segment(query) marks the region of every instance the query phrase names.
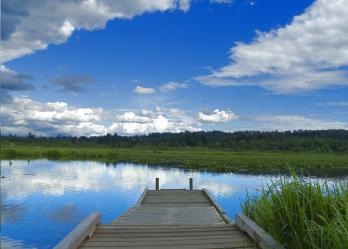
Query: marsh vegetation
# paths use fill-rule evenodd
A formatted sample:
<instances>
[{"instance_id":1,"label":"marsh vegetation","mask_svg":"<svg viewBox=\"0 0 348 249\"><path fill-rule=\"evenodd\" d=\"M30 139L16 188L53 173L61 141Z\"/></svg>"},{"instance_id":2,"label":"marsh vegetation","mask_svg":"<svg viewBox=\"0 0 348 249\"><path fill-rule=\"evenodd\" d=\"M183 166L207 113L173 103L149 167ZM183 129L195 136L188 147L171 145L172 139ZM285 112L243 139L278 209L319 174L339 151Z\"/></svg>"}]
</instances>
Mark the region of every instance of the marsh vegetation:
<instances>
[{"instance_id":1,"label":"marsh vegetation","mask_svg":"<svg viewBox=\"0 0 348 249\"><path fill-rule=\"evenodd\" d=\"M315 175L327 175L331 176L348 174L348 131L342 130L325 130L319 131L267 132L251 131L228 133L216 131L206 132L159 133L137 136L123 136L108 134L104 136L86 137L70 137L66 136L50 137L42 137L29 134L25 137L10 135L0 137L1 148L0 159L33 159L46 158L56 160L90 160L114 163L121 162L130 162L183 167L193 169L226 172L260 172L275 173L287 171L291 169Z\"/></svg>"},{"instance_id":2,"label":"marsh vegetation","mask_svg":"<svg viewBox=\"0 0 348 249\"><path fill-rule=\"evenodd\" d=\"M45 158L53 160L88 160L112 163L123 162L144 163L148 164L181 167L192 169L225 172L236 172L271 173L288 172L290 168L299 172L302 171L312 175L316 175L320 176L324 175L333 176L348 174L348 155L342 154L338 154L279 152L233 152L224 150L200 148L175 149L155 148L150 149L140 148L127 148L95 147L51 147L20 145L15 145L11 146L2 146L0 154L0 159L38 159Z\"/></svg>"},{"instance_id":3,"label":"marsh vegetation","mask_svg":"<svg viewBox=\"0 0 348 249\"><path fill-rule=\"evenodd\" d=\"M258 193L252 195L248 195L242 206L243 212L262 227L287 248L296 249L328 248L337 249L348 248L348 181L339 181L333 182L308 180L297 176L293 174L290 179L284 177L268 185L262 186Z\"/></svg>"}]
</instances>

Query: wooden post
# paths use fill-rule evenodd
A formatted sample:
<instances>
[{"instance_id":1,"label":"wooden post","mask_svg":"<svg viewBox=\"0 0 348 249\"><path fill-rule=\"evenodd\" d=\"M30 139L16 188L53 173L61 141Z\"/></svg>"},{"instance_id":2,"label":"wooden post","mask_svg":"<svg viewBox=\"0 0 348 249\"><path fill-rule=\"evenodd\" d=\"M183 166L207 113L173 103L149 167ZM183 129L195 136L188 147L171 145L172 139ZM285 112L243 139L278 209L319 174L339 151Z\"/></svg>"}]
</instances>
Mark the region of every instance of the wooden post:
<instances>
[{"instance_id":1,"label":"wooden post","mask_svg":"<svg viewBox=\"0 0 348 249\"><path fill-rule=\"evenodd\" d=\"M156 178L156 190L159 190L159 178Z\"/></svg>"},{"instance_id":2,"label":"wooden post","mask_svg":"<svg viewBox=\"0 0 348 249\"><path fill-rule=\"evenodd\" d=\"M189 184L190 190L193 190L193 178L189 178Z\"/></svg>"}]
</instances>

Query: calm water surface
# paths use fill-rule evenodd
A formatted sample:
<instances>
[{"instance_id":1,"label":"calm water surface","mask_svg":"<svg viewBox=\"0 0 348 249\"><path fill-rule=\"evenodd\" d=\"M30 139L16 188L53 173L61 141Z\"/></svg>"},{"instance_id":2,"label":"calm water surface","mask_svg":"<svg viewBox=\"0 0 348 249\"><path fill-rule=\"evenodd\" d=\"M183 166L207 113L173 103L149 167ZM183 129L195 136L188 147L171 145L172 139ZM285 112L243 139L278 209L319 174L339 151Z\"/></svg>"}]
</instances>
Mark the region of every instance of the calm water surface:
<instances>
[{"instance_id":1,"label":"calm water surface","mask_svg":"<svg viewBox=\"0 0 348 249\"><path fill-rule=\"evenodd\" d=\"M189 177L193 177L195 188L207 188L232 219L241 210L239 202L244 200L246 191L253 193L260 184L270 182L275 176L233 174L189 171L178 168L155 167L146 165L132 164L127 163L109 164L95 162L65 161L50 161L46 160L34 161L16 161L1 161L1 248L51 248L70 231L87 215L93 211L100 211L102 215L102 223L108 223L127 210L130 206L134 205L145 188L153 189L156 176L160 178L160 188L188 188Z\"/></svg>"}]
</instances>

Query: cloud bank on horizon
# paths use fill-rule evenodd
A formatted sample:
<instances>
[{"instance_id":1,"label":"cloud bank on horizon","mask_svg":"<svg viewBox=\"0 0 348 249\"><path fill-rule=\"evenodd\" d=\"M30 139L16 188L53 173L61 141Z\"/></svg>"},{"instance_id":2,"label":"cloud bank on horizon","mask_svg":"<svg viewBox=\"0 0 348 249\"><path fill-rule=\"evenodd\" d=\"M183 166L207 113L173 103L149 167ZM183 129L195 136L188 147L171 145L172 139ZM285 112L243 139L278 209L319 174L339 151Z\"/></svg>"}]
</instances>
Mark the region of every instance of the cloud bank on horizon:
<instances>
[{"instance_id":1,"label":"cloud bank on horizon","mask_svg":"<svg viewBox=\"0 0 348 249\"><path fill-rule=\"evenodd\" d=\"M346 89L348 82L348 0L316 0L300 14L292 17L290 22L267 31L257 32L256 36L244 40L235 40L235 46L229 47L230 61L226 66L221 66L222 62L209 67L218 68L205 75L192 72L189 79L180 80L169 77L157 84L144 84L145 80L134 80L126 95L122 96L124 103L131 103L127 111L115 104L107 107L95 107L95 103L88 107L69 103L68 94L73 94L74 98L84 100L83 95L91 94L89 88L99 89L101 96L113 96L110 89L101 91L97 77L89 72L47 75L45 86L57 93L64 94L64 101L55 99L53 94L50 101L40 97L41 88L37 86L36 74L22 73L11 65L29 55L35 56L35 52L41 50L50 50L50 44L58 45L69 42L69 38L77 31L85 30L90 32L107 29L107 23L113 20L132 20L137 16L158 14L169 15L175 11L187 16L195 4L201 3L187 0L158 0L152 1L130 0L115 1L109 0L52 1L38 1L2 0L1 5L1 39L0 62L2 133L24 134L31 132L42 135L54 135L59 134L85 136L115 133L124 135L145 134L156 132L175 132L219 129L227 131L260 129L265 130L324 129L348 129L347 99L312 99L313 106L325 108L341 108L333 112L329 109L320 115L299 112L298 108L289 108L297 99L299 94L335 88ZM249 87L260 87L266 94L271 92L288 99L284 114L268 99L277 97L262 97L274 110L267 111L258 109L256 99L264 94L249 93ZM254 106L255 112L245 111L243 105L236 111L237 102L230 103L232 91L239 90L218 91L222 87L232 89L241 88L246 89L245 100L249 104ZM208 1L213 7L218 4L221 8L234 7L235 1ZM257 2L244 1L247 5L253 7ZM229 36L227 22L224 35ZM216 97L214 93L219 91L220 95Z\"/></svg>"},{"instance_id":2,"label":"cloud bank on horizon","mask_svg":"<svg viewBox=\"0 0 348 249\"><path fill-rule=\"evenodd\" d=\"M116 133L122 135L147 134L157 132L169 132L202 131L202 123L224 123L240 118L236 114L228 110L215 110L209 113L208 112L188 113L183 110L172 108L162 108L158 107L153 110L132 110L126 111L114 109L115 110L105 110L101 108L82 108L71 106L64 102L53 102L41 103L28 98L15 98L10 102L2 104L2 132L21 135L25 135L33 131L38 135L57 135L94 136L103 135L108 133L112 134ZM310 130L319 129L348 129L348 123L342 122L309 118L297 115L260 115L252 118L254 125L254 129L266 130L295 130L305 128Z\"/></svg>"}]
</instances>

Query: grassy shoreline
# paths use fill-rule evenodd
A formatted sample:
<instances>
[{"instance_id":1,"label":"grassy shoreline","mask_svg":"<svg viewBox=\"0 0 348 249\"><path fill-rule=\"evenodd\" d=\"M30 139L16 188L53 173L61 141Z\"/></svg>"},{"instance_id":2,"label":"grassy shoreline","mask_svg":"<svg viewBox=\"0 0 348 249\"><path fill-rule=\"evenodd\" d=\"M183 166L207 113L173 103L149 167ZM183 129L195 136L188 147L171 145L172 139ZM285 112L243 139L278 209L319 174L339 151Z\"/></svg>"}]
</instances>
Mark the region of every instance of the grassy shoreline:
<instances>
[{"instance_id":1,"label":"grassy shoreline","mask_svg":"<svg viewBox=\"0 0 348 249\"><path fill-rule=\"evenodd\" d=\"M315 181L311 182L294 175L290 179L282 178L271 184L272 185L261 186L259 193L252 196L247 195L247 199L242 205L243 212L269 233L277 240L287 248L292 249L331 248L336 249L347 248L348 244L348 182L341 181L330 184L326 181L322 183Z\"/></svg>"},{"instance_id":2,"label":"grassy shoreline","mask_svg":"<svg viewBox=\"0 0 348 249\"><path fill-rule=\"evenodd\" d=\"M225 172L237 172L274 173L288 171L289 168L299 171L307 172L313 175L348 175L348 155L342 154L297 153L293 152L286 153L280 152L233 152L229 151L195 148L178 149L154 148L142 149L144 148L131 148L127 149L123 148L101 147L51 147L8 145L2 145L0 152L0 160L29 159L43 159L43 158L55 160L89 160L105 162L128 162L170 166L174 165L192 169Z\"/></svg>"}]
</instances>

